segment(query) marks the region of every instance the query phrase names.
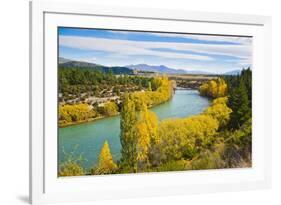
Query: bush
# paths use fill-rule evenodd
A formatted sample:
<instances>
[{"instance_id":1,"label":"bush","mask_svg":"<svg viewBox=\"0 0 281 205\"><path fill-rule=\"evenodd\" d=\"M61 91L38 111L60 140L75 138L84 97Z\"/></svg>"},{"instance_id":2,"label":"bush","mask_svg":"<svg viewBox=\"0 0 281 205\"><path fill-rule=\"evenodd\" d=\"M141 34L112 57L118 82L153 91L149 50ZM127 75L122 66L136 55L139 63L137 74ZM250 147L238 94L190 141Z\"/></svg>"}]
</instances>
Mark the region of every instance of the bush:
<instances>
[{"instance_id":1,"label":"bush","mask_svg":"<svg viewBox=\"0 0 281 205\"><path fill-rule=\"evenodd\" d=\"M81 154L77 157L76 158L75 153L78 147L78 145L76 145L70 153L66 153L63 148L63 153L65 156L65 161L61 163L60 162L58 175L63 177L66 176L80 176L85 175L85 171L82 167L81 165L83 160L84 160Z\"/></svg>"},{"instance_id":2,"label":"bush","mask_svg":"<svg viewBox=\"0 0 281 205\"><path fill-rule=\"evenodd\" d=\"M108 102L103 105L105 106L99 107L98 112L99 110L100 114L107 116L112 116L118 114L118 107L115 102Z\"/></svg>"},{"instance_id":3,"label":"bush","mask_svg":"<svg viewBox=\"0 0 281 205\"><path fill-rule=\"evenodd\" d=\"M155 154L159 159L156 161L163 161L178 160L183 158L188 159L192 159L195 155L199 153L201 149L210 145L213 140L215 135L218 128L218 121L211 117L207 115L198 115L183 119L170 119L162 121L159 126L159 132L160 142L158 146L161 146L157 149L162 153Z\"/></svg>"},{"instance_id":4,"label":"bush","mask_svg":"<svg viewBox=\"0 0 281 205\"><path fill-rule=\"evenodd\" d=\"M78 164L75 162L68 162L64 163L61 167L59 171L59 176L63 177L68 176L80 176L85 175L83 168Z\"/></svg>"},{"instance_id":5,"label":"bush","mask_svg":"<svg viewBox=\"0 0 281 205\"><path fill-rule=\"evenodd\" d=\"M170 171L181 171L190 169L190 165L189 161L185 160L180 160L176 161L170 161L166 163L162 164L154 170L159 172Z\"/></svg>"},{"instance_id":6,"label":"bush","mask_svg":"<svg viewBox=\"0 0 281 205\"><path fill-rule=\"evenodd\" d=\"M226 126L230 119L230 115L232 111L227 105L227 97L223 97L215 99L214 99L211 106L209 106L206 110L205 108L204 114L212 116L215 119L219 122L220 129L221 128L225 126Z\"/></svg>"},{"instance_id":7,"label":"bush","mask_svg":"<svg viewBox=\"0 0 281 205\"><path fill-rule=\"evenodd\" d=\"M59 110L59 125L63 125L69 123L82 121L90 119L96 117L97 113L87 104L76 104L74 105L60 105Z\"/></svg>"},{"instance_id":8,"label":"bush","mask_svg":"<svg viewBox=\"0 0 281 205\"><path fill-rule=\"evenodd\" d=\"M223 79L219 78L216 80L211 80L205 83L199 87L199 91L201 95L213 98L225 97L227 94L227 85Z\"/></svg>"}]
</instances>

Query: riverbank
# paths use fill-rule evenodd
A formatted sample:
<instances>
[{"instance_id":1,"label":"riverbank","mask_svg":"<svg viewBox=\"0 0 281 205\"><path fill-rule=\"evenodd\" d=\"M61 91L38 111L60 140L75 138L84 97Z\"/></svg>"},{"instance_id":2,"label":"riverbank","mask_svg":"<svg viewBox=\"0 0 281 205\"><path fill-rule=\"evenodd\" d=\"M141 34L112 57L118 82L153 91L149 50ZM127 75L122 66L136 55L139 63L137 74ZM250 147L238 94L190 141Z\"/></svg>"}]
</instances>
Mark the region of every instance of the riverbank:
<instances>
[{"instance_id":1,"label":"riverbank","mask_svg":"<svg viewBox=\"0 0 281 205\"><path fill-rule=\"evenodd\" d=\"M70 122L62 124L58 124L58 127L61 128L77 125L83 124L96 121L103 119L110 118L110 117L119 116L120 114L120 112L116 113L118 114L107 116L100 116L95 118L91 118L84 120L77 121L73 122ZM172 96L168 101L164 101L158 104L153 105L147 108L150 109L151 109L158 106L163 104L166 103L172 99Z\"/></svg>"},{"instance_id":2,"label":"riverbank","mask_svg":"<svg viewBox=\"0 0 281 205\"><path fill-rule=\"evenodd\" d=\"M121 156L120 151L121 147L120 140L120 115L115 115L117 116L101 118L88 123L83 123L78 126L68 126L58 130L59 132L59 158L61 163L65 160L63 150L67 153L73 152L73 147L78 146L75 152L74 157L82 153L86 161L83 161L82 166L87 170L97 163L99 154L104 142L108 141L114 161L119 161ZM176 90L175 93L171 99L160 104L150 107L150 110L156 114L159 121L162 121L168 119L183 118L202 113L204 109L210 105L210 102L208 98L200 96L198 90Z\"/></svg>"},{"instance_id":3,"label":"riverbank","mask_svg":"<svg viewBox=\"0 0 281 205\"><path fill-rule=\"evenodd\" d=\"M65 123L61 125L59 123L58 127L61 128L72 126L77 125L83 124L96 121L103 119L104 119L120 115L120 113L117 113L119 114L108 116L101 116L94 118L92 118L84 120L73 122Z\"/></svg>"},{"instance_id":4,"label":"riverbank","mask_svg":"<svg viewBox=\"0 0 281 205\"><path fill-rule=\"evenodd\" d=\"M123 101L117 102L107 102L101 106L93 105L89 105L86 103L81 103L72 105L66 104L68 105L59 105L59 127L63 127L93 121L97 119L104 118L108 116L113 116L120 113L122 109L120 105ZM135 107L137 111L141 110L144 103L148 107L156 106L162 103L166 102L172 98L173 94L173 89L174 83L164 76L158 77L153 80L155 87L152 92L151 84L147 91L142 91L134 92L130 93L130 98L134 101Z\"/></svg>"}]
</instances>

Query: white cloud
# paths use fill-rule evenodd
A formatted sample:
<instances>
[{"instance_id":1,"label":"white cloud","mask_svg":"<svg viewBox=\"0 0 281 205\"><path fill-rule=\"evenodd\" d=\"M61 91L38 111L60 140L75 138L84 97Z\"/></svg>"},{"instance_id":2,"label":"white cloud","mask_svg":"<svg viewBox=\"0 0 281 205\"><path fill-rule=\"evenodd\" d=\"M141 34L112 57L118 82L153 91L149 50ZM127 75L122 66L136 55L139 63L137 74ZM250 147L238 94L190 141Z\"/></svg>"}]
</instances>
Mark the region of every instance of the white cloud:
<instances>
[{"instance_id":1,"label":"white cloud","mask_svg":"<svg viewBox=\"0 0 281 205\"><path fill-rule=\"evenodd\" d=\"M193 54L188 54L172 52L156 51L150 49L164 48L168 48L177 50L178 44L174 44L147 42L121 40L108 39L102 38L86 37L68 36L60 36L59 40L59 44L62 46L86 50L94 50L110 52L115 53L122 55L127 55L131 56L136 55L144 55L157 56L167 58L178 58L185 59L200 60L209 61L214 59L208 56Z\"/></svg>"},{"instance_id":2,"label":"white cloud","mask_svg":"<svg viewBox=\"0 0 281 205\"><path fill-rule=\"evenodd\" d=\"M229 36L225 35L197 34L186 34L168 33L164 33L150 32L144 33L146 32L141 32L139 33L145 34L150 36L169 37L176 37L181 38L198 40L205 41L211 41L221 43L219 42L230 43L234 43L238 44L249 45L252 43L252 39L251 37ZM139 32L126 31L107 31L111 33L121 34L130 35L138 33Z\"/></svg>"},{"instance_id":3,"label":"white cloud","mask_svg":"<svg viewBox=\"0 0 281 205\"><path fill-rule=\"evenodd\" d=\"M180 34L154 33L149 33L149 35L159 36L164 37L177 37L189 39L193 39L198 40L205 41L222 42L241 44L246 45L250 45L252 41L252 38L250 37L229 36L223 35L225 36L214 35L210 35L204 34L206 35L190 34Z\"/></svg>"},{"instance_id":4,"label":"white cloud","mask_svg":"<svg viewBox=\"0 0 281 205\"><path fill-rule=\"evenodd\" d=\"M62 46L84 50L93 51L101 51L105 52L105 55L100 57L92 56L88 56L84 58L79 55L78 56L72 55L73 60L74 59L97 63L105 65L117 65L122 66L130 64L147 63L145 64L158 65L163 64L169 67L188 70L201 70L215 72L219 73L247 67L251 65L252 58L251 54L252 50L250 41L238 39L236 40L245 42L240 45L224 44L207 44L189 43L167 42L136 41L128 40L111 39L90 37L72 36L59 36L59 45ZM208 55L220 55L232 57L233 58L218 58ZM183 53L184 52L194 52L193 54Z\"/></svg>"},{"instance_id":5,"label":"white cloud","mask_svg":"<svg viewBox=\"0 0 281 205\"><path fill-rule=\"evenodd\" d=\"M90 37L64 36L60 36L59 40L59 44L63 46L80 49L89 50L95 50L116 53L123 55L127 55L131 56L136 55L143 55L158 56L166 58L177 58L197 60L207 61L214 60L212 57L206 56L206 54L224 55L229 56L247 59L251 57L251 45L227 45L223 44L219 45L215 44L176 43L174 42L158 42L140 41L120 40L100 38ZM199 54L193 54L179 53L176 51L191 51ZM169 49L174 52L161 51L151 50L154 49Z\"/></svg>"}]
</instances>

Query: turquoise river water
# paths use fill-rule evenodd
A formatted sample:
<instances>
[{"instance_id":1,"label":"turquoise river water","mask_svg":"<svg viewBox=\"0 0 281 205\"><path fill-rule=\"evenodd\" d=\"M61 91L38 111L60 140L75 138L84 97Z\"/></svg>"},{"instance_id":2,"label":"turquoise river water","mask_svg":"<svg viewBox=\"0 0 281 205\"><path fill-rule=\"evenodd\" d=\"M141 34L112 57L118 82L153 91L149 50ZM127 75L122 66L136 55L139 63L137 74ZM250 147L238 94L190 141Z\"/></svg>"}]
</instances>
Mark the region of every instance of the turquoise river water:
<instances>
[{"instance_id":1,"label":"turquoise river water","mask_svg":"<svg viewBox=\"0 0 281 205\"><path fill-rule=\"evenodd\" d=\"M120 160L120 152L121 146L119 137L120 131L120 116L114 116L82 124L61 128L59 128L59 151L59 163L65 160L64 152L69 153L75 150L73 154L77 156L81 154L85 160L83 162L83 167L88 169L97 163L98 157L101 149L105 141L107 140L109 144L112 155L115 161ZM170 118L181 118L200 113L209 105L209 101L207 98L200 96L197 90L188 90L180 89L175 91L173 98L169 101L160 105L154 107L149 109L157 114L159 120Z\"/></svg>"}]
</instances>

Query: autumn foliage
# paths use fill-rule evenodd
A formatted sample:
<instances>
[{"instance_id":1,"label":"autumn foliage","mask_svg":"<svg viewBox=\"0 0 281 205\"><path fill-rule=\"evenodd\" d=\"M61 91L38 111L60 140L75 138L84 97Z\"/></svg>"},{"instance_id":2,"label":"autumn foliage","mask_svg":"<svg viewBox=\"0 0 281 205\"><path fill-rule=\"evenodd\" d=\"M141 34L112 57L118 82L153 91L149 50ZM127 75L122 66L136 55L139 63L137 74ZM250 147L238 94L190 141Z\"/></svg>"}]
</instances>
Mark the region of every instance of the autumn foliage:
<instances>
[{"instance_id":1,"label":"autumn foliage","mask_svg":"<svg viewBox=\"0 0 281 205\"><path fill-rule=\"evenodd\" d=\"M80 122L82 122L93 118L96 117L97 113L87 104L80 103L82 104L68 105L69 104L59 106L59 125L65 125Z\"/></svg>"},{"instance_id":2,"label":"autumn foliage","mask_svg":"<svg viewBox=\"0 0 281 205\"><path fill-rule=\"evenodd\" d=\"M219 78L215 80L211 80L204 84L200 86L199 91L201 95L213 98L223 97L227 95L227 85L225 81L221 78Z\"/></svg>"},{"instance_id":3,"label":"autumn foliage","mask_svg":"<svg viewBox=\"0 0 281 205\"><path fill-rule=\"evenodd\" d=\"M107 141L106 141L103 146L100 153L98 162L98 166L93 170L94 174L111 174L115 172L117 168L117 166L114 162L111 154L109 146Z\"/></svg>"},{"instance_id":4,"label":"autumn foliage","mask_svg":"<svg viewBox=\"0 0 281 205\"><path fill-rule=\"evenodd\" d=\"M144 103L147 107L151 107L167 101L172 97L173 90L171 81L169 81L168 77L164 76L158 76L160 77L155 77L152 82L152 86L149 87L148 91L142 92L141 91L132 93L131 95L131 99L133 100L135 104L136 110L141 110ZM153 87L153 90L151 90L151 87Z\"/></svg>"},{"instance_id":5,"label":"autumn foliage","mask_svg":"<svg viewBox=\"0 0 281 205\"><path fill-rule=\"evenodd\" d=\"M199 89L200 94L208 97L212 100L209 106L202 113L188 117L182 118L176 118L159 121L156 114L149 110L150 107L169 100L172 96L172 85L167 77L156 77L149 86L149 90L142 92L126 93L123 98L120 126L121 157L120 161L114 162L107 142L105 142L101 150L97 166L92 169L92 174L133 173L141 172L190 170L224 168L239 167L251 167L252 130L251 111L251 70L243 70L241 75L221 78L204 83ZM83 175L84 171L78 163L69 161L60 170L60 176L77 175ZM74 117L76 111L70 111L66 105L61 111L61 113L68 112L67 117L71 112ZM89 111L85 106L81 105L77 107L86 113ZM108 104L109 110L114 112L115 108L114 104ZM59 119L64 119L64 115Z\"/></svg>"}]
</instances>

